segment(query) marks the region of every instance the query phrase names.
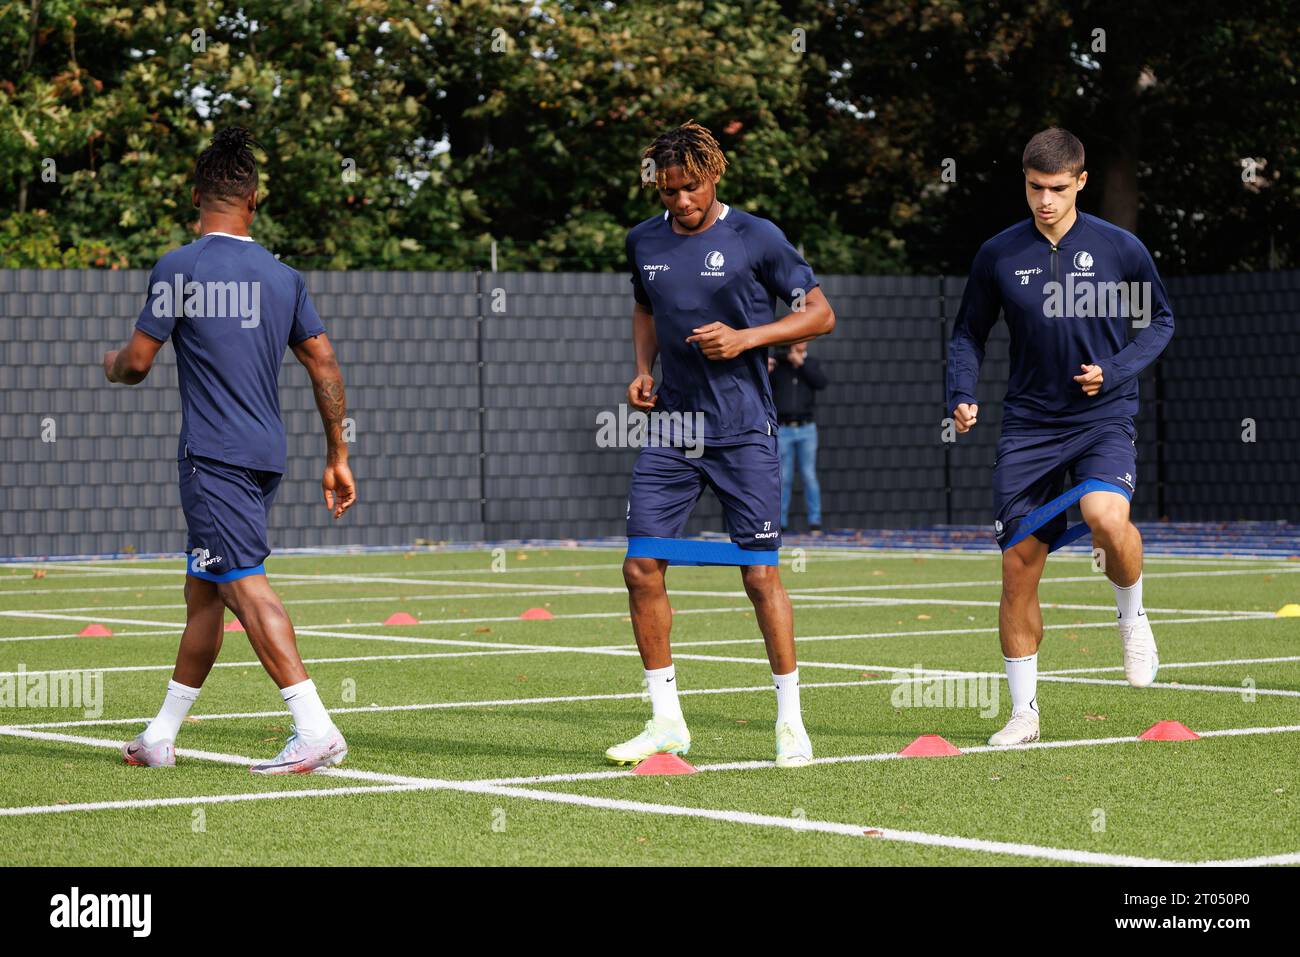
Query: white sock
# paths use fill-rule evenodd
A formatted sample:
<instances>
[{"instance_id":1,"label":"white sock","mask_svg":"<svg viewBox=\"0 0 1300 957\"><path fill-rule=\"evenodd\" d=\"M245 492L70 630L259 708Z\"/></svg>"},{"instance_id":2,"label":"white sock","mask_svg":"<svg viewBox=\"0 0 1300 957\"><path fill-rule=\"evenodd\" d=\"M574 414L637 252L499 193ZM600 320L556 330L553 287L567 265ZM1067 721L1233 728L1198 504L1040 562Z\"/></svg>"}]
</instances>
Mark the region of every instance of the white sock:
<instances>
[{"instance_id":1,"label":"white sock","mask_svg":"<svg viewBox=\"0 0 1300 957\"><path fill-rule=\"evenodd\" d=\"M788 723L797 729L803 726L801 713L798 668L785 675L772 674L777 696L777 724Z\"/></svg>"},{"instance_id":2,"label":"white sock","mask_svg":"<svg viewBox=\"0 0 1300 957\"><path fill-rule=\"evenodd\" d=\"M1111 582L1116 597L1119 619L1124 620L1146 615L1142 603L1142 578L1140 573L1138 579L1130 586L1124 587Z\"/></svg>"},{"instance_id":3,"label":"white sock","mask_svg":"<svg viewBox=\"0 0 1300 957\"><path fill-rule=\"evenodd\" d=\"M310 740L316 740L326 737L333 726L312 679L307 679L299 683L280 690L281 694L289 708L297 731L301 736Z\"/></svg>"},{"instance_id":4,"label":"white sock","mask_svg":"<svg viewBox=\"0 0 1300 957\"><path fill-rule=\"evenodd\" d=\"M678 697L675 679L675 665L670 665L664 668L645 671L645 680L651 699L653 715L657 718L661 717L681 721L683 717Z\"/></svg>"},{"instance_id":5,"label":"white sock","mask_svg":"<svg viewBox=\"0 0 1300 957\"><path fill-rule=\"evenodd\" d=\"M1027 710L1039 711L1036 704L1037 659L1037 653L1028 656L1013 658L1004 657L1005 666L1012 699L1012 714Z\"/></svg>"},{"instance_id":6,"label":"white sock","mask_svg":"<svg viewBox=\"0 0 1300 957\"><path fill-rule=\"evenodd\" d=\"M200 689L186 686L174 680L170 680L164 702L160 711L143 733L143 742L146 747L151 747L165 740L174 741L181 725L191 706L200 693Z\"/></svg>"}]
</instances>

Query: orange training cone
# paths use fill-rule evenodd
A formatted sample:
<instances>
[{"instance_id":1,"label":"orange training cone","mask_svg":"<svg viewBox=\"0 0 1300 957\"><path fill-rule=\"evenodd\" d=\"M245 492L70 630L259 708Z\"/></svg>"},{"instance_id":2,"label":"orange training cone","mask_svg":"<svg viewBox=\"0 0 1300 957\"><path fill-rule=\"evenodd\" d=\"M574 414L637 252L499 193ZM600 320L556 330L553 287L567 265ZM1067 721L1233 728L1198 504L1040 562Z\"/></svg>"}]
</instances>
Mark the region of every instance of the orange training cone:
<instances>
[{"instance_id":1,"label":"orange training cone","mask_svg":"<svg viewBox=\"0 0 1300 957\"><path fill-rule=\"evenodd\" d=\"M411 615L405 612L400 612L390 615L384 622L385 625L413 625L419 623L417 619Z\"/></svg>"},{"instance_id":2,"label":"orange training cone","mask_svg":"<svg viewBox=\"0 0 1300 957\"><path fill-rule=\"evenodd\" d=\"M1199 736L1185 725L1180 722L1171 720L1165 720L1156 723L1139 736L1139 740L1170 741L1198 740Z\"/></svg>"},{"instance_id":3,"label":"orange training cone","mask_svg":"<svg viewBox=\"0 0 1300 957\"><path fill-rule=\"evenodd\" d=\"M554 616L550 611L544 608L534 607L526 610L519 616L523 620L551 620Z\"/></svg>"},{"instance_id":4,"label":"orange training cone","mask_svg":"<svg viewBox=\"0 0 1300 957\"><path fill-rule=\"evenodd\" d=\"M98 623L94 623L87 626L78 634L83 637L106 637L112 635L112 630L103 625Z\"/></svg>"},{"instance_id":5,"label":"orange training cone","mask_svg":"<svg viewBox=\"0 0 1300 957\"><path fill-rule=\"evenodd\" d=\"M632 772L639 775L667 775L690 774L696 773L696 769L690 764L678 756L667 753L657 753L639 763Z\"/></svg>"},{"instance_id":6,"label":"orange training cone","mask_svg":"<svg viewBox=\"0 0 1300 957\"><path fill-rule=\"evenodd\" d=\"M962 755L961 751L945 740L942 736L935 734L920 735L910 744L899 752L900 755L910 757L929 757Z\"/></svg>"}]
</instances>

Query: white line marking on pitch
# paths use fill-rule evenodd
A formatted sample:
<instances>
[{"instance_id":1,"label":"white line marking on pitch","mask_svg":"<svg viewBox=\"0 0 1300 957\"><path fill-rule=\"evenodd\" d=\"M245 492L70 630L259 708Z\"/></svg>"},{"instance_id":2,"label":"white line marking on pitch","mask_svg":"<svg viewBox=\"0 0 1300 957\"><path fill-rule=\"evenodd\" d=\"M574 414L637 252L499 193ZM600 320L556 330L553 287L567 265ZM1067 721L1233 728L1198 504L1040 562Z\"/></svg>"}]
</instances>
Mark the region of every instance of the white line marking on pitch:
<instances>
[{"instance_id":1,"label":"white line marking on pitch","mask_svg":"<svg viewBox=\"0 0 1300 957\"><path fill-rule=\"evenodd\" d=\"M330 797L367 794L405 792L431 789L429 785L399 784L329 787L281 791L207 795L201 796L72 803L68 804L8 807L0 807L0 817L106 810L123 810L160 807L213 804L300 798Z\"/></svg>"},{"instance_id":2,"label":"white line marking on pitch","mask_svg":"<svg viewBox=\"0 0 1300 957\"><path fill-rule=\"evenodd\" d=\"M1281 656L1275 657L1226 659L1203 661L1167 662L1161 661L1158 666L1161 670L1173 668L1195 668L1255 664L1282 663L1300 661L1300 656ZM1040 675L1065 675L1099 673L1125 670L1122 665L1081 668L1057 669L1039 672Z\"/></svg>"},{"instance_id":3,"label":"white line marking on pitch","mask_svg":"<svg viewBox=\"0 0 1300 957\"><path fill-rule=\"evenodd\" d=\"M780 817L749 812L692 807L537 790L478 781L453 781L335 768L325 772L326 776L412 785L412 789L443 790L635 813L695 818L802 832L813 832L855 837L869 836L887 841L1075 863L1124 866L1196 866L1195 862L1187 862L1111 854L1010 842L873 827L865 825ZM0 728L0 734L116 748L118 743L67 735ZM178 755L235 764L250 764L251 760L242 756L178 750ZM1260 858L1244 858L1231 862L1244 865Z\"/></svg>"},{"instance_id":4,"label":"white line marking on pitch","mask_svg":"<svg viewBox=\"0 0 1300 957\"><path fill-rule=\"evenodd\" d=\"M1130 743L1153 744L1149 742L1142 742L1134 735L1103 738L1042 741L1019 745L996 746L982 745L962 748L963 754L977 754L1022 751L1050 750L1062 748L1088 747ZM632 777L634 773L626 769L600 771L488 779L484 783L529 785L615 779ZM1300 732L1300 725L1286 725L1214 730L1197 732L1201 737L1248 736ZM811 765L831 765L847 763L865 763L904 759L898 752L879 752L870 754L835 756L815 758ZM775 769L774 760L754 760L698 765L694 766L697 772L737 771Z\"/></svg>"}]
</instances>

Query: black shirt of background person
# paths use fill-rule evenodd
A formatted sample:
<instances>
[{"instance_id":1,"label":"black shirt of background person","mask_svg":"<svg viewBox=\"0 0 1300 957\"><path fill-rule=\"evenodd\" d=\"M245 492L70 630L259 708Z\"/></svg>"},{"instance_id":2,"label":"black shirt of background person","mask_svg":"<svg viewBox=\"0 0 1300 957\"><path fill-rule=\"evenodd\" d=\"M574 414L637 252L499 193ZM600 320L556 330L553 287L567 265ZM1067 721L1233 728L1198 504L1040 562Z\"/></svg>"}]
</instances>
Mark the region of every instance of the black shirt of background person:
<instances>
[{"instance_id":1,"label":"black shirt of background person","mask_svg":"<svg viewBox=\"0 0 1300 957\"><path fill-rule=\"evenodd\" d=\"M827 387L828 380L817 359L806 354L802 367L796 368L790 363L787 349L776 352L776 366L769 374L779 424L802 423L814 420L815 393Z\"/></svg>"}]
</instances>

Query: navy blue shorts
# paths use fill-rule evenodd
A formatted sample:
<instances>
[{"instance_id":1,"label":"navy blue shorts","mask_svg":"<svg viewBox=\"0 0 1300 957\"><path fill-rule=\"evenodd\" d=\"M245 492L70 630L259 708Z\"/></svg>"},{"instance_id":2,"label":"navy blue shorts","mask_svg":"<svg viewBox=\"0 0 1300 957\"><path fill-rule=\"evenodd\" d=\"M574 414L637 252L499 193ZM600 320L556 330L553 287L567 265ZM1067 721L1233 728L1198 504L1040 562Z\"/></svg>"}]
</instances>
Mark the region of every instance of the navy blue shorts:
<instances>
[{"instance_id":1,"label":"navy blue shorts","mask_svg":"<svg viewBox=\"0 0 1300 957\"><path fill-rule=\"evenodd\" d=\"M701 456L691 459L682 448L645 446L640 452L634 468L628 497L627 532L628 539L678 539L706 486L713 490L722 505L726 526L735 547L745 553L766 552L761 561L747 561L742 554L734 561L718 564L775 564L775 555L781 544L780 527L781 478L777 436L752 431L736 437L705 440ZM673 557L667 553L660 556L640 551L649 557Z\"/></svg>"},{"instance_id":2,"label":"navy blue shorts","mask_svg":"<svg viewBox=\"0 0 1300 957\"><path fill-rule=\"evenodd\" d=\"M270 553L267 531L268 514L282 478L281 473L233 466L211 459L186 453L186 457L178 461L180 497L188 528L186 549L188 575L210 581L227 581L263 572L262 563Z\"/></svg>"},{"instance_id":3,"label":"navy blue shorts","mask_svg":"<svg viewBox=\"0 0 1300 957\"><path fill-rule=\"evenodd\" d=\"M993 470L995 534L1000 547L1005 549L1016 536L1017 527L1027 514L1061 495L1067 472L1071 475L1074 487L1091 478L1126 491L1129 498L1136 489L1136 431L1131 422L1111 422L1098 425L1046 431L1004 433L999 440ZM1031 534L1050 544L1066 530L1068 516L1063 511Z\"/></svg>"}]
</instances>

